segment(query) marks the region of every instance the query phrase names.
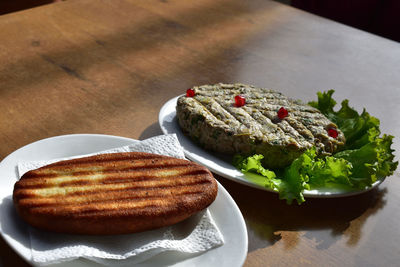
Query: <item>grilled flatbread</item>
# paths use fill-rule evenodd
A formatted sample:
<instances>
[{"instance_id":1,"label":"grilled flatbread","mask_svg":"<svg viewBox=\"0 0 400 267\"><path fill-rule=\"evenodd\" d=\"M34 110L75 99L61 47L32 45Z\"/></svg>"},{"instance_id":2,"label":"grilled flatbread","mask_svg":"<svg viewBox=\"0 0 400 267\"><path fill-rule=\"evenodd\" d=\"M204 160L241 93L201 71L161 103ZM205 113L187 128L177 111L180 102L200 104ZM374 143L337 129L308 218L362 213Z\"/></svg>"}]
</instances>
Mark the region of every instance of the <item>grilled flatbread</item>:
<instances>
[{"instance_id":1,"label":"grilled flatbread","mask_svg":"<svg viewBox=\"0 0 400 267\"><path fill-rule=\"evenodd\" d=\"M153 229L177 223L206 208L215 200L217 193L217 183L209 170L202 166L186 160L153 154L136 152L105 154L58 162L27 172L14 186L13 200L17 211L24 220L33 226L41 229L65 233L103 235L131 233Z\"/></svg>"},{"instance_id":2,"label":"grilled flatbread","mask_svg":"<svg viewBox=\"0 0 400 267\"><path fill-rule=\"evenodd\" d=\"M276 91L243 84L220 84L197 86L192 88L194 96L182 96L178 98L176 110L179 124L183 131L197 143L205 149L227 154L239 153L244 155L263 154L265 166L272 168L280 168L288 165L306 150L315 146L319 155L330 155L344 145L345 139L344 134L338 129L336 125L327 118L318 110L297 100L293 100ZM238 106L235 102L235 96L243 96L246 104ZM283 116L278 116L281 108L288 113ZM329 136L331 130L335 136Z\"/></svg>"}]
</instances>

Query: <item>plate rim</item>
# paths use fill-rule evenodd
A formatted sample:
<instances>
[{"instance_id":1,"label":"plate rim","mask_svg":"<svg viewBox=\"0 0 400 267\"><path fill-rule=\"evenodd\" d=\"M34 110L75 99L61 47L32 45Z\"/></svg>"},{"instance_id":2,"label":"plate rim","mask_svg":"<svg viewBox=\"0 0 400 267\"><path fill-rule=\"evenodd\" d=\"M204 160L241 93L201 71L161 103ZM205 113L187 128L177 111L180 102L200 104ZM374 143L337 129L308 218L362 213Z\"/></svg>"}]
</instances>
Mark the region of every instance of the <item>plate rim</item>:
<instances>
[{"instance_id":1,"label":"plate rim","mask_svg":"<svg viewBox=\"0 0 400 267\"><path fill-rule=\"evenodd\" d=\"M378 180L369 187L362 190L355 190L337 193L337 192L324 192L314 193L319 191L317 190L304 190L303 195L306 198L339 198L352 196L362 194L367 192L375 188L379 185L384 181L386 177ZM278 192L254 183L250 181L243 179L239 179L239 177L233 177L211 166L207 166L204 162L199 162L199 160L191 154L196 154L189 151L183 146L185 156L194 161L205 166L215 173L223 177L238 183L258 189L278 194ZM172 106L176 106L177 99L184 95L182 94L169 99L165 102L161 108L159 114L158 118L159 122L159 126L164 134L170 134L175 132L170 132L161 124L164 122L164 118L168 117L171 113L165 115L166 111L172 107ZM175 108L173 113L176 118L176 111ZM205 153L209 154L209 152L201 148ZM245 177L245 174L242 175ZM217 156L214 157L218 158Z\"/></svg>"},{"instance_id":2,"label":"plate rim","mask_svg":"<svg viewBox=\"0 0 400 267\"><path fill-rule=\"evenodd\" d=\"M32 142L21 147L15 150L9 154L0 161L0 170L5 166L12 157L33 146L51 141L57 141L57 139L70 138L88 138L92 137L103 138L109 138L124 141L136 141L137 139L130 138L121 136L102 134L78 133L68 134L49 137ZM247 228L242 213L234 200L227 190L217 181L219 192L222 192L221 196L223 200L235 210L235 216L237 219L238 226L242 235L241 239L243 240L241 247L242 254L238 255L238 259L240 266L243 265L247 257L248 247L248 239ZM31 260L30 255L25 254L16 248L15 244L25 245L16 240L10 235L3 233L3 227L0 227L0 234L3 239L10 248L26 262L33 265L37 264ZM12 189L7 188L0 192L1 201L6 198L12 196ZM207 250L206 252L194 257L202 257L207 254ZM224 244L216 249L223 247L226 243L226 238L224 238ZM221 232L223 232L221 225L217 225ZM8 189L10 189L10 194L4 194ZM208 209L212 208L212 203ZM77 260L73 260L72 263ZM212 214L211 209L210 212Z\"/></svg>"}]
</instances>

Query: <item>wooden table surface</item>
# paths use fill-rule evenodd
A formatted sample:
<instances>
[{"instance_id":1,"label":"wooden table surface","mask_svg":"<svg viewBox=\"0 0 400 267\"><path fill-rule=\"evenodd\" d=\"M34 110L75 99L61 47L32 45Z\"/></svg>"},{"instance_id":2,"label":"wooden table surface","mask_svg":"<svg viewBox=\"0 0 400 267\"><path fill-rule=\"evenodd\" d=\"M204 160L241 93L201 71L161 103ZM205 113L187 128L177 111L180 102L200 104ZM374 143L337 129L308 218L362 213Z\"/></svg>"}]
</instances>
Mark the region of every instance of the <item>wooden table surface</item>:
<instances>
[{"instance_id":1,"label":"wooden table surface","mask_svg":"<svg viewBox=\"0 0 400 267\"><path fill-rule=\"evenodd\" d=\"M380 118L382 131L396 136L393 147L399 152L400 122L398 118L400 111L400 44L267 0L140 1L134 0L71 0L0 16L0 160L24 145L47 137L78 133L97 133L144 139L162 133L158 125L158 113L164 103L194 85L222 82L241 82L279 90L287 95L307 101L316 99L316 91L336 89L335 97L340 101L346 97L359 112L365 106L371 114ZM397 172L376 189L362 195L336 199L309 199L302 205L288 205L274 194L244 186L223 178L217 177L237 203L245 219L249 236L248 253L244 266L399 266L400 258L400 194L400 176ZM2 239L0 245L0 266L28 266Z\"/></svg>"}]
</instances>

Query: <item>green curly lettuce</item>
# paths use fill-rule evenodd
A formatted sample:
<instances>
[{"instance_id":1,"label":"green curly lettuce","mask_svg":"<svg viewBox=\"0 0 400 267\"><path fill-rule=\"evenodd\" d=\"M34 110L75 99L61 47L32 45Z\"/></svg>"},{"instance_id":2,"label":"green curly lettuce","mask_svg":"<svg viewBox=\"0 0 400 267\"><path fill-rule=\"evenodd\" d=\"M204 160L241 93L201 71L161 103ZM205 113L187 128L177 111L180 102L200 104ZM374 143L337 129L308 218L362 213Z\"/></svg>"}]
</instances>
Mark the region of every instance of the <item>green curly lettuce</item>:
<instances>
[{"instance_id":1,"label":"green curly lettuce","mask_svg":"<svg viewBox=\"0 0 400 267\"><path fill-rule=\"evenodd\" d=\"M350 177L355 188L362 189L372 185L376 181L392 174L395 170L397 168L398 162L394 162L394 156L391 147L393 136L383 135L383 137L379 137L379 132L375 127L368 130L368 138L369 142L357 149L346 150L336 153L334 157L346 160L352 164L352 171L353 173Z\"/></svg>"},{"instance_id":2,"label":"green curly lettuce","mask_svg":"<svg viewBox=\"0 0 400 267\"><path fill-rule=\"evenodd\" d=\"M289 205L295 200L300 204L305 201L303 194L304 190L323 188L337 188L349 190L361 190L369 187L378 180L393 174L399 163L394 161L394 151L391 147L393 136L389 135L380 136L379 120L365 111L360 114L348 105L348 100L342 101L339 111L334 111L336 102L332 97L334 90L322 93L318 91L318 100L308 104L318 109L327 117L339 127L346 137L346 145L342 150L331 156L322 158L317 157L315 147L308 150L283 170L268 170L262 166L261 161L265 156L258 154L247 157L236 155L233 164L244 173L257 173L259 177L251 176L253 181L279 193L280 199L285 199Z\"/></svg>"},{"instance_id":3,"label":"green curly lettuce","mask_svg":"<svg viewBox=\"0 0 400 267\"><path fill-rule=\"evenodd\" d=\"M256 154L249 157L245 157L238 154L233 157L233 165L244 173L256 173L262 176L252 175L248 177L251 181L255 183L263 186L272 190L278 191L280 184L280 179L277 179L275 172L264 168L261 163L264 156L260 154Z\"/></svg>"},{"instance_id":4,"label":"green curly lettuce","mask_svg":"<svg viewBox=\"0 0 400 267\"><path fill-rule=\"evenodd\" d=\"M318 101L312 101L307 104L318 109L328 118L337 125L344 134L346 138L346 144L344 149L352 149L359 148L369 142L368 137L368 129L375 128L379 131L380 120L372 116L364 109L361 114L349 106L347 99L342 101L340 109L335 113L334 108L337 102L332 97L334 90L330 90L324 93L318 92Z\"/></svg>"}]
</instances>

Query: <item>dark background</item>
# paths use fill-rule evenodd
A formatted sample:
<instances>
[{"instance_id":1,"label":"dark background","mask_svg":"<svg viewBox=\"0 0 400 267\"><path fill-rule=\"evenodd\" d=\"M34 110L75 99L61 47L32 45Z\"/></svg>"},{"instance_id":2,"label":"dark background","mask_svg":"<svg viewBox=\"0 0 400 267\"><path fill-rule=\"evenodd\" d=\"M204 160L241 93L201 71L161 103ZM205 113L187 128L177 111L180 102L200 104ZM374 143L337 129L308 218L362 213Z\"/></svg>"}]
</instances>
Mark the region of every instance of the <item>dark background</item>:
<instances>
[{"instance_id":1,"label":"dark background","mask_svg":"<svg viewBox=\"0 0 400 267\"><path fill-rule=\"evenodd\" d=\"M400 0L290 0L292 1L285 1L293 6L318 15L364 30L399 42L400 40Z\"/></svg>"},{"instance_id":2,"label":"dark background","mask_svg":"<svg viewBox=\"0 0 400 267\"><path fill-rule=\"evenodd\" d=\"M353 27L358 28L377 35L400 42L400 0L275 0L323 17L325 17ZM50 3L58 2L64 0L0 0L0 15Z\"/></svg>"}]
</instances>

